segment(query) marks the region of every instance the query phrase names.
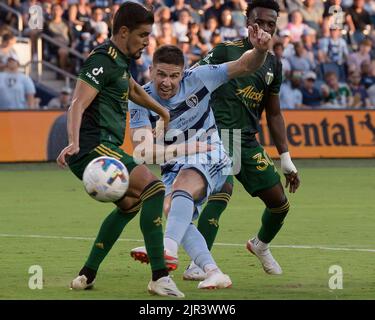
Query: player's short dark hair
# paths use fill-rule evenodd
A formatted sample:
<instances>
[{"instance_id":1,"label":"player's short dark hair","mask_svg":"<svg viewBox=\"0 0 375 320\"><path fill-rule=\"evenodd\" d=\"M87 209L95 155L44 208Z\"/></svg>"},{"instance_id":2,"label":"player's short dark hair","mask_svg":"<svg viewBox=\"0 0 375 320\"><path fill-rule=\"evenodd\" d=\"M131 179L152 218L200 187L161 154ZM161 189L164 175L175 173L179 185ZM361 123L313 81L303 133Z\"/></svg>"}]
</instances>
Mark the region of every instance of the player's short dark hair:
<instances>
[{"instance_id":1,"label":"player's short dark hair","mask_svg":"<svg viewBox=\"0 0 375 320\"><path fill-rule=\"evenodd\" d=\"M173 45L163 45L156 50L153 56L153 64L161 63L172 64L180 66L184 66L185 63L184 58L183 52L177 47Z\"/></svg>"},{"instance_id":2,"label":"player's short dark hair","mask_svg":"<svg viewBox=\"0 0 375 320\"><path fill-rule=\"evenodd\" d=\"M125 26L131 31L135 29L141 25L146 24L152 25L154 22L154 17L153 12L149 10L143 6L137 3L131 2L124 2L119 8L114 17L113 22L113 28L112 32L114 35L118 33L121 27Z\"/></svg>"},{"instance_id":3,"label":"player's short dark hair","mask_svg":"<svg viewBox=\"0 0 375 320\"><path fill-rule=\"evenodd\" d=\"M250 15L253 10L258 7L274 10L275 11L276 11L278 15L280 11L280 7L277 1L273 0L249 0L246 12L246 16L248 19Z\"/></svg>"}]
</instances>

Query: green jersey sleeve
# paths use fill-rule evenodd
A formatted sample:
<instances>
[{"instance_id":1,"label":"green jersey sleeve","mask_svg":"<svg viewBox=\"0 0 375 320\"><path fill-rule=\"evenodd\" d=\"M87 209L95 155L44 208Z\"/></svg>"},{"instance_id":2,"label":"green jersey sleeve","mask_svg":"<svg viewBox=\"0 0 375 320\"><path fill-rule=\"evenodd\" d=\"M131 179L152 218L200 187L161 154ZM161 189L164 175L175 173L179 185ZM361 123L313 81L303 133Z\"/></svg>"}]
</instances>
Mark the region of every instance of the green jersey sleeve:
<instances>
[{"instance_id":1,"label":"green jersey sleeve","mask_svg":"<svg viewBox=\"0 0 375 320\"><path fill-rule=\"evenodd\" d=\"M209 52L205 58L201 59L198 63L199 65L214 64L214 65L223 63L228 61L227 58L227 49L225 45L226 44L220 43L222 44L219 44Z\"/></svg>"},{"instance_id":2,"label":"green jersey sleeve","mask_svg":"<svg viewBox=\"0 0 375 320\"><path fill-rule=\"evenodd\" d=\"M109 56L104 54L98 53L94 53L88 57L81 69L78 78L85 82L97 90L101 91L103 87L108 83L110 76L114 74L115 69L113 61Z\"/></svg>"},{"instance_id":3,"label":"green jersey sleeve","mask_svg":"<svg viewBox=\"0 0 375 320\"><path fill-rule=\"evenodd\" d=\"M269 93L274 95L278 95L280 91L280 89L282 82L282 63L279 61L275 59L276 60L275 67L274 78L272 82L269 87Z\"/></svg>"}]
</instances>

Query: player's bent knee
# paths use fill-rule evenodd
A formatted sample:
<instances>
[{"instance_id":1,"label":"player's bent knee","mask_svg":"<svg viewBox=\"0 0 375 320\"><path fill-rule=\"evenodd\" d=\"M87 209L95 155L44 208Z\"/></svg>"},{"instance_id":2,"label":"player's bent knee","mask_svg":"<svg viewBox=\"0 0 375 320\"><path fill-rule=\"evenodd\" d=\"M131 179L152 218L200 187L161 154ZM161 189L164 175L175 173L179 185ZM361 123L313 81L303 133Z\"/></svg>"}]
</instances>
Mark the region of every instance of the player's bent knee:
<instances>
[{"instance_id":1,"label":"player's bent knee","mask_svg":"<svg viewBox=\"0 0 375 320\"><path fill-rule=\"evenodd\" d=\"M286 214L288 213L290 208L290 204L287 198L286 198L283 204L276 207L271 208L267 208L269 209L271 213L280 214Z\"/></svg>"}]
</instances>

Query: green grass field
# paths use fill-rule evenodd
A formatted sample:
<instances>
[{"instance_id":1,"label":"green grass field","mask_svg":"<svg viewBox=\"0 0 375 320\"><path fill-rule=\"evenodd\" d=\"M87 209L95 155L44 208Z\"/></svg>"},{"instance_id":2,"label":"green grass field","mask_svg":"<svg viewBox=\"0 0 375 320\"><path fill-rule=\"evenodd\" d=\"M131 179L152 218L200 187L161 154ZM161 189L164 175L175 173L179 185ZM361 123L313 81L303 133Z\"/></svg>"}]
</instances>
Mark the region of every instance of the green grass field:
<instances>
[{"instance_id":1,"label":"green grass field","mask_svg":"<svg viewBox=\"0 0 375 320\"><path fill-rule=\"evenodd\" d=\"M303 183L298 193L289 197L292 207L283 228L273 243L272 252L283 268L284 274L280 276L269 276L264 273L257 259L245 250L245 241L258 230L263 207L261 201L249 197L240 184L236 181L234 195L220 222L220 228L213 254L220 267L232 277L233 287L225 290L205 291L197 289L197 283L182 281L182 273L189 260L181 248L180 255L181 266L174 274L175 281L189 299L375 299L375 160L310 160L296 162ZM129 224L101 267L94 290L79 292L69 291L68 284L84 263L102 220L111 209L111 205L97 203L86 195L80 182L67 170L60 170L53 164L1 164L0 169L0 239L1 247L0 270L0 299L156 299L148 294L146 289L150 276L150 268L132 260L129 254L130 248L142 245L142 238L137 217ZM30 265L40 265L43 269L44 286L42 290L31 290L28 286ZM331 265L340 265L343 271L343 289L331 290L328 285L331 276L328 272Z\"/></svg>"}]
</instances>

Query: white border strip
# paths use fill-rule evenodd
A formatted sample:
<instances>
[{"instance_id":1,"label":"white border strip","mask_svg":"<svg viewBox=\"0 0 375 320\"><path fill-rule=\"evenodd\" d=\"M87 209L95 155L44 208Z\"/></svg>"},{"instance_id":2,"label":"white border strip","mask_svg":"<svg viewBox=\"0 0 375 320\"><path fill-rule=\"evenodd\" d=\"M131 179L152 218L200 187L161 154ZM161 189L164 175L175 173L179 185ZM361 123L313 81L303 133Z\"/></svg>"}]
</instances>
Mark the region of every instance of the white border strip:
<instances>
[{"instance_id":1,"label":"white border strip","mask_svg":"<svg viewBox=\"0 0 375 320\"><path fill-rule=\"evenodd\" d=\"M375 253L375 249L359 248L332 247L321 246L303 245L271 245L272 248L279 248L302 249L315 249L319 250L342 251L349 251L364 252L368 252ZM9 237L10 238L26 238L47 239L70 240L81 240L94 241L96 238L87 237L65 236L41 235L26 235L6 234L0 233L0 237L5 238ZM220 246L245 247L245 244L221 243L216 243L213 245ZM133 242L144 242L143 240L137 239L127 239L121 238L116 241Z\"/></svg>"}]
</instances>

